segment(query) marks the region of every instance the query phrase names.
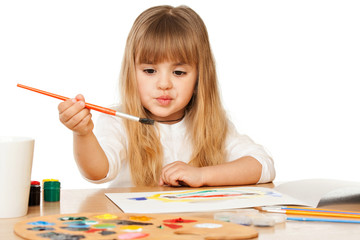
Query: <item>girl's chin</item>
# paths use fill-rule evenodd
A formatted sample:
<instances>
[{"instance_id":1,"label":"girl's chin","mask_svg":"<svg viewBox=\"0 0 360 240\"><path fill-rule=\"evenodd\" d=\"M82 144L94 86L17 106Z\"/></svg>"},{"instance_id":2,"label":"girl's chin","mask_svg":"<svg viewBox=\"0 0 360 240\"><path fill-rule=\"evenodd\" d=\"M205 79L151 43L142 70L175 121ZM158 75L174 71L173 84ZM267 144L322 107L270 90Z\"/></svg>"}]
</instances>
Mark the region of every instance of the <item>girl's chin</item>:
<instances>
[{"instance_id":1,"label":"girl's chin","mask_svg":"<svg viewBox=\"0 0 360 240\"><path fill-rule=\"evenodd\" d=\"M171 118L171 114L172 115L170 112L166 111L152 111L148 110L152 119L158 119Z\"/></svg>"},{"instance_id":2,"label":"girl's chin","mask_svg":"<svg viewBox=\"0 0 360 240\"><path fill-rule=\"evenodd\" d=\"M163 111L166 109L151 109L154 111L147 109L150 114L150 118L157 121L164 121L175 120L180 118L183 116L183 112L179 111L175 112L167 110L168 111Z\"/></svg>"},{"instance_id":3,"label":"girl's chin","mask_svg":"<svg viewBox=\"0 0 360 240\"><path fill-rule=\"evenodd\" d=\"M173 115L159 114L151 114L150 118L156 121L172 121L180 118L183 116L176 116L178 115L171 116Z\"/></svg>"}]
</instances>

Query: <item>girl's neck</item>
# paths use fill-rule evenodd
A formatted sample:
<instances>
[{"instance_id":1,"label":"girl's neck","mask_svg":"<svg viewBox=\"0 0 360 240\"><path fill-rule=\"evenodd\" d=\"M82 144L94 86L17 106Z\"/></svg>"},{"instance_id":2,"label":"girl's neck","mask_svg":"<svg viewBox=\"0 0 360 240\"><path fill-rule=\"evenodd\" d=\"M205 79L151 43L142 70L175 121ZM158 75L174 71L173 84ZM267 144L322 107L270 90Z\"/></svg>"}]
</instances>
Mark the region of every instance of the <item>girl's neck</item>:
<instances>
[{"instance_id":1,"label":"girl's neck","mask_svg":"<svg viewBox=\"0 0 360 240\"><path fill-rule=\"evenodd\" d=\"M185 112L180 118L171 120L154 120L157 122L165 124L174 124L180 122L185 116Z\"/></svg>"}]
</instances>

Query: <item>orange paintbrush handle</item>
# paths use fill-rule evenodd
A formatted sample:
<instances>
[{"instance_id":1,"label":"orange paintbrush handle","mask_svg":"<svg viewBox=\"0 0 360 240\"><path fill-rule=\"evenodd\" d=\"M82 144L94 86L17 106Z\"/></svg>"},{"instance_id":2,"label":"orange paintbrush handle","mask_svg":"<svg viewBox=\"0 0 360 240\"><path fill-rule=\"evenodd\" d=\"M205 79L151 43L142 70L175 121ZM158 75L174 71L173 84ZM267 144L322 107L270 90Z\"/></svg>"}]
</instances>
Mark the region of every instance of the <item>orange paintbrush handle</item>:
<instances>
[{"instance_id":1,"label":"orange paintbrush handle","mask_svg":"<svg viewBox=\"0 0 360 240\"><path fill-rule=\"evenodd\" d=\"M48 92L38 89L27 86L21 84L17 84L17 87L19 87L29 90L39 93L49 96L65 101L68 99L70 98L59 95Z\"/></svg>"},{"instance_id":2,"label":"orange paintbrush handle","mask_svg":"<svg viewBox=\"0 0 360 240\"><path fill-rule=\"evenodd\" d=\"M66 97L56 94L45 91L27 86L21 84L17 84L17 86L22 88L36 92L42 94L55 98L65 101L69 99L70 98ZM92 104L88 103L85 103L86 108L98 111L104 113L116 116L116 111L112 109L107 108Z\"/></svg>"},{"instance_id":3,"label":"orange paintbrush handle","mask_svg":"<svg viewBox=\"0 0 360 240\"><path fill-rule=\"evenodd\" d=\"M115 110L88 103L85 103L85 107L89 109L95 110L106 114L113 115L118 117L125 118L130 120L139 122L145 124L152 125L154 124L154 120L146 118L141 118L124 113L118 112ZM17 84L17 86L22 88L36 92L42 94L59 99L65 101L69 99L68 97L60 96L62 95L55 94L41 90L27 86L21 84Z\"/></svg>"},{"instance_id":4,"label":"orange paintbrush handle","mask_svg":"<svg viewBox=\"0 0 360 240\"><path fill-rule=\"evenodd\" d=\"M107 108L92 104L88 103L85 103L85 106L90 109L98 111L104 113L112 115L116 116L114 115L116 115L116 111L112 109Z\"/></svg>"}]
</instances>

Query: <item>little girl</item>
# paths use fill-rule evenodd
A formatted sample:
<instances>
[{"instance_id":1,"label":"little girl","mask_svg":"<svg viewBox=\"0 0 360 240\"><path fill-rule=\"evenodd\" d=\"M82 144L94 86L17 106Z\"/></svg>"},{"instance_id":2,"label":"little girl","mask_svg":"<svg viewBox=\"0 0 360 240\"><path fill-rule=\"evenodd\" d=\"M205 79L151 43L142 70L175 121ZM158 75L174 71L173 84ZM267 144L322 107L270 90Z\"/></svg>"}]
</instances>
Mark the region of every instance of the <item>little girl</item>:
<instances>
[{"instance_id":1,"label":"little girl","mask_svg":"<svg viewBox=\"0 0 360 240\"><path fill-rule=\"evenodd\" d=\"M59 104L58 108L61 122L73 131L74 145L74 155L78 166L83 176L88 180L95 183L111 182L111 187L168 185L173 186L186 185L190 187L251 184L270 182L275 176L273 160L260 145L255 144L248 136L238 134L232 123L228 120L220 99L214 62L206 28L198 14L188 7L157 6L146 10L136 19L128 37L120 76L122 103L113 109L136 116L155 120L155 125L148 125L107 115L101 115L97 121L96 136L93 132L94 126L90 112L85 106L82 94Z\"/></svg>"}]
</instances>

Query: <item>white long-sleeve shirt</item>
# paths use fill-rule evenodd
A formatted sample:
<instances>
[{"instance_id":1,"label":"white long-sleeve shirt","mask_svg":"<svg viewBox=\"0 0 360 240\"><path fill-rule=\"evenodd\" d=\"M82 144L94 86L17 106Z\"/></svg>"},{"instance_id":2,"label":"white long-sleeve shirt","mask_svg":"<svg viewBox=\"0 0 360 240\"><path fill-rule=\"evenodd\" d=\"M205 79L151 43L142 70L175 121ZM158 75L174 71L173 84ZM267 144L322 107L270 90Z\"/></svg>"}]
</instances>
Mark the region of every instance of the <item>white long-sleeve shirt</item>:
<instances>
[{"instance_id":1,"label":"white long-sleeve shirt","mask_svg":"<svg viewBox=\"0 0 360 240\"><path fill-rule=\"evenodd\" d=\"M109 171L107 175L104 179L96 181L87 180L94 183L101 183L110 182L110 187L129 187L133 186L129 164L126 158L127 140L126 130L123 121L129 121L105 114L98 117L95 129L95 134L109 161ZM225 145L226 153L226 157L225 161L229 162L245 156L251 156L258 160L262 166L262 173L258 183L264 183L272 181L275 177L275 172L273 160L261 145L254 143L248 136L239 134L233 124L229 120L229 130ZM174 124L164 124L158 123L160 134L160 140L163 147L164 160L163 164L164 166L175 161L182 161L186 163L190 161L192 150L191 142L188 137L185 122L183 120Z\"/></svg>"}]
</instances>

